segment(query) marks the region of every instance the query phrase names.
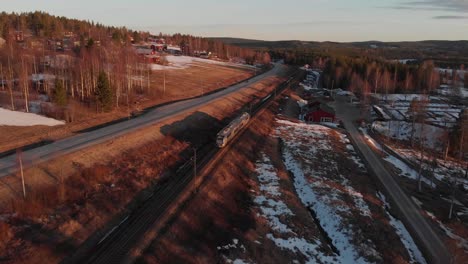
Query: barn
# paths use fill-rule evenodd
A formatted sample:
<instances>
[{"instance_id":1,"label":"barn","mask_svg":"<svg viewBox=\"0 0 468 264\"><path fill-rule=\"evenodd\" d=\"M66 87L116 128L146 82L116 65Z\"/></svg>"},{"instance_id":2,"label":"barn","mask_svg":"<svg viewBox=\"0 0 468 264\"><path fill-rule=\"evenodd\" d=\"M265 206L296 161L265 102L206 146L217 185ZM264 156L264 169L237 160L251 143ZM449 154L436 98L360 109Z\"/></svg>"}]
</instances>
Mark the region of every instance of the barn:
<instances>
[{"instance_id":1,"label":"barn","mask_svg":"<svg viewBox=\"0 0 468 264\"><path fill-rule=\"evenodd\" d=\"M305 121L317 123L324 122L334 122L336 121L336 117L335 112L332 108L326 105L319 102L315 102L310 104L309 105L309 110L308 112L305 116Z\"/></svg>"}]
</instances>

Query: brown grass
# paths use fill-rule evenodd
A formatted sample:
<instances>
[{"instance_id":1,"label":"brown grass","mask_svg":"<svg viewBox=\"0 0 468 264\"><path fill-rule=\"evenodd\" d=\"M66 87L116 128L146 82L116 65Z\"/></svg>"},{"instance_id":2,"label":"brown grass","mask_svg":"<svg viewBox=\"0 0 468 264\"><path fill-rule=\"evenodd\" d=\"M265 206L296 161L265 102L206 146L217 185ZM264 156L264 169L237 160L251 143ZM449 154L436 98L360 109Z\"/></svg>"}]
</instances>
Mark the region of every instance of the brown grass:
<instances>
[{"instance_id":1,"label":"brown grass","mask_svg":"<svg viewBox=\"0 0 468 264\"><path fill-rule=\"evenodd\" d=\"M19 191L18 177L7 177L10 185L15 188L14 201L3 207L2 212L7 214L18 212L15 218L22 221L14 221L16 241L25 239L24 221L34 223L40 218L41 228L34 227L27 233L34 237L44 237L45 229L55 233L55 236L39 245L28 240L21 244L11 244L13 252L3 252L7 258L21 253L24 258L14 259L13 263L24 263L39 256L54 263L69 254L94 231L108 221L114 215L125 208L135 194L157 181L162 173L179 162L182 151L188 148L188 143L169 136L163 136L160 130L163 125L172 124L177 120L190 116L193 113L185 113L165 122L122 137L58 159L25 171L28 193L26 200L18 199ZM280 79L270 78L262 83L225 98L211 105L206 106L199 110L220 120L239 110L254 95L259 96L268 93ZM178 130L184 130L188 126L179 126ZM61 250L56 249L58 243Z\"/></svg>"},{"instance_id":2,"label":"brown grass","mask_svg":"<svg viewBox=\"0 0 468 264\"><path fill-rule=\"evenodd\" d=\"M193 197L189 197L180 214L176 215L167 227L151 244L139 261L146 263L223 263L225 260L223 256L227 251L217 250L217 247L233 243L232 239L239 239L239 243L245 245L248 252L255 255L265 263L277 263L290 260L290 256L283 255L270 251L272 244L262 238L262 230L265 230L265 224L255 217L251 207L253 203L249 190L257 188L256 183L252 176L255 170L255 162L259 154L258 150L274 142L267 140L272 128L273 116L270 112L261 115L223 158L221 163L206 175L206 181ZM252 242L259 239L263 244L259 245Z\"/></svg>"},{"instance_id":3,"label":"brown grass","mask_svg":"<svg viewBox=\"0 0 468 264\"><path fill-rule=\"evenodd\" d=\"M95 110L76 102L71 102L68 118L74 121L63 126L49 127L45 126L23 127L18 127L0 126L0 153L16 148L44 140L56 140L73 135L76 132L84 129L102 124L128 116L129 112L168 102L192 97L202 95L202 92L209 92L230 85L253 75L251 71L215 65L206 64L198 64L201 66L195 66L182 70L172 70L166 71L166 94L163 94L163 71L154 71L151 76L151 82L152 86L147 96L136 96L130 100L130 107L123 105L110 113L96 113Z\"/></svg>"},{"instance_id":4,"label":"brown grass","mask_svg":"<svg viewBox=\"0 0 468 264\"><path fill-rule=\"evenodd\" d=\"M274 105L254 122L243 137L238 140L233 148L223 157L222 162L206 175L205 183L188 200L181 210L158 235L139 260L139 263L226 263L225 257L232 259L241 258L260 263L287 263L294 259L304 262L304 257L285 250L279 250L265 235L273 231L263 219L256 216L256 210L252 203L252 196L259 191L255 176L255 163L260 152L265 152L271 159L281 180L280 182L283 199L294 213L293 217L287 219L287 223L293 223L294 230L299 236L316 240L324 240L307 210L298 199L288 174L283 167L277 139L270 137L274 123L276 109L282 108L284 112L296 113L297 104L281 100L282 103L287 103L291 109L284 109L284 104ZM318 166L327 166L322 161L332 158L342 163L340 174L346 175L354 189L362 193L373 215L373 220L356 214L352 216L349 223L361 230L365 230L364 234L357 234L354 241L357 245L370 239L376 244L376 249L382 253L384 263L406 263L408 258L406 251L395 231L389 224L380 200L376 196L376 185L368 174L357 169L356 164L347 158L345 145L340 141L336 132L332 132L330 136L336 155L332 157L325 157ZM230 244L234 238L239 239L239 243L245 246L245 250L241 249L218 250L217 247ZM330 188L344 188L329 180ZM342 201L348 205L351 201ZM325 253L331 249L324 248Z\"/></svg>"},{"instance_id":5,"label":"brown grass","mask_svg":"<svg viewBox=\"0 0 468 264\"><path fill-rule=\"evenodd\" d=\"M9 224L2 221L0 221L0 251L5 251L8 244L13 237L14 235L13 231Z\"/></svg>"}]
</instances>

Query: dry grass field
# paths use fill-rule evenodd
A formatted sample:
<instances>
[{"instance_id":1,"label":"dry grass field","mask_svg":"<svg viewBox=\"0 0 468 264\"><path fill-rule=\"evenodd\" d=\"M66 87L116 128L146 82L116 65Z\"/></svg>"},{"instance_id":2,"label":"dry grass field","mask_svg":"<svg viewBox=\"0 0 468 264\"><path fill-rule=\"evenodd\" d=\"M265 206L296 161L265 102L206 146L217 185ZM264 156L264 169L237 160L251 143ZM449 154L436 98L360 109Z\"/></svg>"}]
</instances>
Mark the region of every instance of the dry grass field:
<instances>
[{"instance_id":1,"label":"dry grass field","mask_svg":"<svg viewBox=\"0 0 468 264\"><path fill-rule=\"evenodd\" d=\"M271 76L242 90L203 107L194 112L187 112L164 122L135 132L105 143L60 158L25 171L26 179L27 199L21 199L21 182L17 176L3 178L0 193L1 201L11 201L4 203L0 212L0 232L4 233L7 239L2 242L3 248L0 258L4 258L9 263L42 263L45 258L50 263L54 263L70 253L93 232L108 221L118 212L122 211L137 193L160 179L163 172L167 172L184 159L181 153L190 148L190 144L214 140L213 135L228 122L233 113L245 110L249 101L266 95L282 80Z\"/></svg>"},{"instance_id":2,"label":"dry grass field","mask_svg":"<svg viewBox=\"0 0 468 264\"><path fill-rule=\"evenodd\" d=\"M73 101L70 106L73 111L75 116L74 121L65 125L53 127L43 126L20 127L12 126L0 126L0 153L20 147L41 141L54 140L60 139L72 135L78 131L117 120L118 119L128 117L130 112L141 110L152 106L174 101L198 96L230 85L252 76L253 72L250 70L210 64L201 63L197 63L188 68L179 70L155 71L150 75L151 89L148 93L149 95L133 97L128 107L122 106L109 113L97 113L92 109L83 106ZM166 85L164 90L164 74L166 81Z\"/></svg>"}]
</instances>

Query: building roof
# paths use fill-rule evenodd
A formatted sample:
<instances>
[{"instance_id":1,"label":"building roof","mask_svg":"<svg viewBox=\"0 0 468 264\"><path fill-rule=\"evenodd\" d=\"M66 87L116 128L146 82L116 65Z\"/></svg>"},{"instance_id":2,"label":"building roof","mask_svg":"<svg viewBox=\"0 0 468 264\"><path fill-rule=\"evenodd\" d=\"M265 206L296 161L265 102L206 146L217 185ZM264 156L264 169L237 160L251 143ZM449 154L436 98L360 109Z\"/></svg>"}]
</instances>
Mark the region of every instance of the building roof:
<instances>
[{"instance_id":1,"label":"building roof","mask_svg":"<svg viewBox=\"0 0 468 264\"><path fill-rule=\"evenodd\" d=\"M314 102L308 105L311 106L317 106L317 107L311 110L310 113L321 110L322 111L335 115L335 110L331 107L326 104L318 102Z\"/></svg>"},{"instance_id":2,"label":"building roof","mask_svg":"<svg viewBox=\"0 0 468 264\"><path fill-rule=\"evenodd\" d=\"M324 111L332 114L335 115L335 111L334 108L330 107L330 106L325 104L321 104L320 107L320 109Z\"/></svg>"}]
</instances>

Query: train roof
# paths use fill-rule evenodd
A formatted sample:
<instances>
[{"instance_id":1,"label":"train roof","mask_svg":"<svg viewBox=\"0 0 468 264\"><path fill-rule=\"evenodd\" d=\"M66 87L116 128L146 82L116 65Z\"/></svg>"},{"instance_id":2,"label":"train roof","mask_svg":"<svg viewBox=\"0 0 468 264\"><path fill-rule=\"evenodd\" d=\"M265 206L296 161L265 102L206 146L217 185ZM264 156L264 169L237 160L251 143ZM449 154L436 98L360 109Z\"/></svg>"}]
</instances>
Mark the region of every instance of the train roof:
<instances>
[{"instance_id":1,"label":"train roof","mask_svg":"<svg viewBox=\"0 0 468 264\"><path fill-rule=\"evenodd\" d=\"M220 136L225 136L231 133L232 131L236 126L238 124L243 120L247 119L251 116L248 113L244 112L243 114L232 121L222 130L217 134L218 138Z\"/></svg>"}]
</instances>

